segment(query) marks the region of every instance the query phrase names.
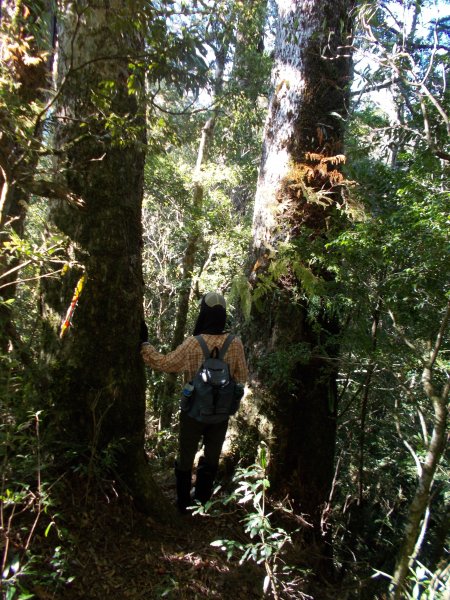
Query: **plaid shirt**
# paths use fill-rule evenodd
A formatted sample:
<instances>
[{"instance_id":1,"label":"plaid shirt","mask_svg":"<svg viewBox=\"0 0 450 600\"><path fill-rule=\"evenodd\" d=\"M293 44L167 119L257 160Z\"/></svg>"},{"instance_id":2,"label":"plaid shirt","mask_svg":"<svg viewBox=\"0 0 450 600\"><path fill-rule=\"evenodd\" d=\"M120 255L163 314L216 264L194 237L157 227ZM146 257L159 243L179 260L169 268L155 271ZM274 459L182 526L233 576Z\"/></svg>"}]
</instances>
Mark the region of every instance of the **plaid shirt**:
<instances>
[{"instance_id":1,"label":"plaid shirt","mask_svg":"<svg viewBox=\"0 0 450 600\"><path fill-rule=\"evenodd\" d=\"M200 367L204 359L203 351L198 341L193 336L189 337L173 351L165 355L160 354L152 345L148 344L142 345L141 354L145 363L156 370L171 373L184 373L184 381L191 381ZM230 373L234 380L241 383L245 383L248 373L242 342L239 338L235 337L232 341L224 357L230 368ZM201 334L211 352L215 346L221 348L228 334L213 335L209 334Z\"/></svg>"}]
</instances>

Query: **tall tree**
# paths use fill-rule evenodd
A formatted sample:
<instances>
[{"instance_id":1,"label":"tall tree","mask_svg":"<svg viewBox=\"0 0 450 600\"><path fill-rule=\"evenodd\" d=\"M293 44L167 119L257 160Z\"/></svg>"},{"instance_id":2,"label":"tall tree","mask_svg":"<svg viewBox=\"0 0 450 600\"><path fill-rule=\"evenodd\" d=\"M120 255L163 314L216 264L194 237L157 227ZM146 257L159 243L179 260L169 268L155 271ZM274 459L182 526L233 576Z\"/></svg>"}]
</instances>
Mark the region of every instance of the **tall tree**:
<instances>
[{"instance_id":1,"label":"tall tree","mask_svg":"<svg viewBox=\"0 0 450 600\"><path fill-rule=\"evenodd\" d=\"M336 386L339 324L319 292L331 275L314 264L314 248L323 245L329 228L342 221L338 208L344 203L342 176L337 169L343 161L343 138L352 70L350 51L354 0L307 1L279 0L274 54L273 89L265 131L262 157L254 211L254 251L251 281L254 288L254 301L251 361L256 380L271 391L271 399L261 401L260 410L271 423L272 479L276 488L286 491L300 511L307 514L318 542L326 532L326 511L333 475L337 401Z\"/></svg>"},{"instance_id":2,"label":"tall tree","mask_svg":"<svg viewBox=\"0 0 450 600\"><path fill-rule=\"evenodd\" d=\"M61 91L58 104L56 137L60 158L58 169L75 195L83 200L82 206L60 201L52 210L52 220L72 241L72 257L78 266L68 278L82 290L72 322L56 352L56 359L51 386L58 403L55 407L60 433L65 432L67 441L76 442L81 451L92 457L108 452L114 457L119 474L129 485L135 498L144 509L170 515L151 477L144 452L145 377L139 354L139 329L142 317L141 226L142 181L145 152L145 122L142 101L143 80L139 65L144 56L144 38L129 18L129 7L116 0L96 4L65 2L61 14L58 60ZM56 322L60 320L63 304L54 292L49 292L46 299L57 311ZM66 290L64 301L68 307L72 293ZM133 6L137 12L142 5L136 1Z\"/></svg>"}]
</instances>

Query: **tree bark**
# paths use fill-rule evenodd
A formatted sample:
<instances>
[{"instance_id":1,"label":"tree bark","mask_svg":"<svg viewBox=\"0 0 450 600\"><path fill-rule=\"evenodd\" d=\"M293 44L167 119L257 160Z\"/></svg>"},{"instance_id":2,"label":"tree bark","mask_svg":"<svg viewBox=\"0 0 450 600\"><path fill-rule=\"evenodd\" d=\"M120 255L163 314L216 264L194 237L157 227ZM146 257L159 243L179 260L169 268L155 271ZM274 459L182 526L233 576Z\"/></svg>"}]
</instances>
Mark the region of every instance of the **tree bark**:
<instances>
[{"instance_id":1,"label":"tree bark","mask_svg":"<svg viewBox=\"0 0 450 600\"><path fill-rule=\"evenodd\" d=\"M323 546L323 540L331 541L325 513L332 483L336 427L337 396L336 389L339 323L325 308L325 303L316 296L317 311L314 321L309 314L309 302L301 276L301 268L309 270L307 255L295 254L281 276L274 275L280 250L300 237L313 241L324 238L331 219L336 219L335 202L342 198L342 177L335 166L342 162L344 125L352 71L350 53L341 49L348 46L354 1L279 0L273 75L273 89L266 126L253 220L254 246L250 280L256 292L269 280L271 285L254 306L252 324L249 338L252 346L250 360L257 386L270 391L270 396L261 401L259 408L272 424L271 459L271 478L274 487L291 498L299 511L308 515L321 557L330 556L331 546ZM281 361L282 374L273 385L273 364ZM330 280L330 273L315 271L314 275ZM300 348L303 355L297 359L290 359Z\"/></svg>"},{"instance_id":2,"label":"tree bark","mask_svg":"<svg viewBox=\"0 0 450 600\"><path fill-rule=\"evenodd\" d=\"M120 0L96 2L95 7L77 12L77 3L65 2L59 48L59 78L64 83L60 99L56 140L65 160L58 165L72 192L85 201L82 208L57 200L51 213L52 221L73 241L73 252L78 262L83 265L86 279L72 322L54 358L51 389L55 403L55 415L60 433L70 443L76 443L87 456L107 455L114 460L119 477L128 484L137 503L143 510L157 514L160 519L169 519L174 515L153 481L144 452L145 380L143 364L139 352L139 330L142 317L143 284L141 258L141 210L145 145L145 120L139 92L129 94L128 81L133 55L143 54L143 39L129 25L124 5ZM47 299L57 309L69 306L72 290L62 299L47 293Z\"/></svg>"}]
</instances>

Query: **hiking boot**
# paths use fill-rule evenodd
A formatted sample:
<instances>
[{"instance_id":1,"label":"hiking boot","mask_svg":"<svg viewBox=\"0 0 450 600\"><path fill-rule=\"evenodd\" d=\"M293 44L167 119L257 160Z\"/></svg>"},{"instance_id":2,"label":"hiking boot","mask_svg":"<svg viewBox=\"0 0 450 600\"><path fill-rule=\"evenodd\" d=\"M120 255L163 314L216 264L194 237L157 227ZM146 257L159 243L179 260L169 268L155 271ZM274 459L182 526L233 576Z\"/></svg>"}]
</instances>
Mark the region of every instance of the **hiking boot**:
<instances>
[{"instance_id":1,"label":"hiking boot","mask_svg":"<svg viewBox=\"0 0 450 600\"><path fill-rule=\"evenodd\" d=\"M211 498L213 489L214 479L217 471L217 467L213 467L207 464L201 456L197 467L194 499L198 501L203 505Z\"/></svg>"},{"instance_id":2,"label":"hiking boot","mask_svg":"<svg viewBox=\"0 0 450 600\"><path fill-rule=\"evenodd\" d=\"M186 514L188 506L192 505L190 493L191 487L191 471L182 471L175 467L176 484L177 498L177 508L181 514Z\"/></svg>"}]
</instances>

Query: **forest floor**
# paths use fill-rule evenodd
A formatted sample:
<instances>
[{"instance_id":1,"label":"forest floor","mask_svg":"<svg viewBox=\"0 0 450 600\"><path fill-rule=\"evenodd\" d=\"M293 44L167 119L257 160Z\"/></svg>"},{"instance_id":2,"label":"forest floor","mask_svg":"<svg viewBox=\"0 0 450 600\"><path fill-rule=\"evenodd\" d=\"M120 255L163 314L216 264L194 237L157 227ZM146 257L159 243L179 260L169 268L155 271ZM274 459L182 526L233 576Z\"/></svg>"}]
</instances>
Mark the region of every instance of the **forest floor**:
<instances>
[{"instance_id":1,"label":"forest floor","mask_svg":"<svg viewBox=\"0 0 450 600\"><path fill-rule=\"evenodd\" d=\"M230 513L218 515L197 515L175 516L173 523L163 524L137 511L130 501L115 499L88 503L93 507L73 511L63 515L66 528L69 533L72 547L66 570L74 580L55 595L46 593L44 589L34 590L39 599L78 600L133 600L166 598L170 600L192 600L205 598L243 600L263 598L264 567L249 561L240 566L238 558L227 560L226 553L210 545L213 540L229 538L243 541L243 529L236 514ZM175 486L172 480L173 472L166 472L162 479L158 476L158 483L171 504L175 504ZM71 506L79 505L77 500Z\"/></svg>"},{"instance_id":2,"label":"forest floor","mask_svg":"<svg viewBox=\"0 0 450 600\"><path fill-rule=\"evenodd\" d=\"M138 511L129 496L117 493L112 481L97 482L96 489L77 478L64 484L64 499L59 503L55 517L58 526L51 528L49 535L36 534L45 557L53 553L53 559L47 558L42 570L33 570L41 584L25 581L33 595L22 597L43 600L189 600L205 599L240 600L272 599L279 600L347 600L353 596L342 588L314 577L313 570L308 572L298 564L313 561L312 547L303 545L303 559L296 542L286 548L287 552L282 556L287 565L297 565L284 580L278 579L276 597L269 588L265 594L263 588L266 571L264 566L248 559L240 565L239 556L227 557L226 552L211 544L214 540L228 539L247 544L252 541L246 533L242 520L247 513L242 506L217 502L219 508L207 514L179 515L175 509L176 492L173 469L167 466L154 470L155 481L173 509L173 519L163 523ZM298 530L298 520L292 522L278 520L277 525L289 531ZM225 476L221 478L225 490L229 487L229 479ZM61 554L55 558L54 549L61 544ZM226 497L225 491L219 491L219 500ZM278 558L278 567L284 564ZM270 513L275 507L267 507ZM60 542L56 536L59 529Z\"/></svg>"},{"instance_id":3,"label":"forest floor","mask_svg":"<svg viewBox=\"0 0 450 600\"><path fill-rule=\"evenodd\" d=\"M179 515L175 509L176 493L173 467L176 439L172 437L162 441L163 451L158 455L158 443L154 439L148 448L155 481L173 510L173 519L163 523L138 511L129 496L117 493L112 482L97 482L95 487L77 479L65 486L64 499L58 507L57 526L64 529L61 542L60 581L71 579L70 583L57 586L57 591L50 593L45 586L33 586L33 592L38 600L194 600L201 599L246 600L274 598L270 591L265 594L263 588L266 571L264 565L248 560L239 565L240 555L228 557L226 552L211 544L214 540L228 539L245 544L252 542L246 533L242 520L247 513L244 507L232 503L226 506L217 501L219 509L203 514ZM333 586L324 588L310 581L308 586L306 572L300 569L294 569L276 593L279 599L344 600ZM219 476L223 488L217 496L223 497L234 488L224 463ZM295 547L291 545L283 558L289 564L298 564L299 554L288 556ZM41 540L53 548L57 545L56 528L52 528L51 539ZM299 522L276 523L289 531L299 528ZM58 566L57 561L53 560L53 572ZM308 548L308 563L312 548Z\"/></svg>"}]
</instances>

